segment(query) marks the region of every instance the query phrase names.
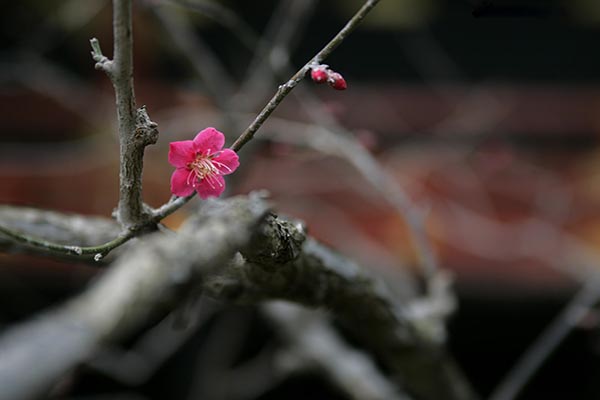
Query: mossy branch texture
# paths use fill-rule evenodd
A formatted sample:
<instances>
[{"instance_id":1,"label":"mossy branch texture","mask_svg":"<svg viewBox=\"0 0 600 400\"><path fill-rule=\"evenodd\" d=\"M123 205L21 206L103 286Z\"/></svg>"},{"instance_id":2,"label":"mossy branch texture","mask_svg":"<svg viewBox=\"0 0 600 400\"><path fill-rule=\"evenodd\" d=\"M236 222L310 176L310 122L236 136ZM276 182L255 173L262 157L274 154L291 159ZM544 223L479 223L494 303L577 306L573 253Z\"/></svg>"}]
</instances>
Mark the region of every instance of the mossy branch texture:
<instances>
[{"instance_id":1,"label":"mossy branch texture","mask_svg":"<svg viewBox=\"0 0 600 400\"><path fill-rule=\"evenodd\" d=\"M386 365L401 382L408 392L421 399L437 399L461 400L477 398L452 360L445 352L442 345L427 334L431 329L424 329L424 321L408 312L410 305L408 301L403 302L391 295L387 287L354 262L343 257L307 236L301 224L284 220L271 214L262 226L255 232L248 245L225 271L208 279L205 284L206 293L217 298L250 305L263 300L281 299L311 307L320 307L331 311L344 325L353 334ZM427 320L428 324L443 323L444 317L437 320Z\"/></svg>"}]
</instances>

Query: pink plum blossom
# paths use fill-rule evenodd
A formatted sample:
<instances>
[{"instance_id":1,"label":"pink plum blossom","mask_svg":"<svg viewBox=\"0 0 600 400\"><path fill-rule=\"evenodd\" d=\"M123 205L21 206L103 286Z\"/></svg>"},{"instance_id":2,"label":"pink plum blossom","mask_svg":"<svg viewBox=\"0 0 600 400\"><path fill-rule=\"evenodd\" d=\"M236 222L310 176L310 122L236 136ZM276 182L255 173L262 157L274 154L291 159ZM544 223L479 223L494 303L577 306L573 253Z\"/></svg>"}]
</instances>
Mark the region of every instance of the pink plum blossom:
<instances>
[{"instance_id":1,"label":"pink plum blossom","mask_svg":"<svg viewBox=\"0 0 600 400\"><path fill-rule=\"evenodd\" d=\"M225 141L224 134L214 128L210 127L199 132L193 140L171 142L168 158L170 164L177 168L171 176L171 192L177 196L184 197L192 194L195 190L202 199L221 196L225 188L225 181L222 175L228 175L235 171L239 165L238 155L232 149L222 149Z\"/></svg>"}]
</instances>

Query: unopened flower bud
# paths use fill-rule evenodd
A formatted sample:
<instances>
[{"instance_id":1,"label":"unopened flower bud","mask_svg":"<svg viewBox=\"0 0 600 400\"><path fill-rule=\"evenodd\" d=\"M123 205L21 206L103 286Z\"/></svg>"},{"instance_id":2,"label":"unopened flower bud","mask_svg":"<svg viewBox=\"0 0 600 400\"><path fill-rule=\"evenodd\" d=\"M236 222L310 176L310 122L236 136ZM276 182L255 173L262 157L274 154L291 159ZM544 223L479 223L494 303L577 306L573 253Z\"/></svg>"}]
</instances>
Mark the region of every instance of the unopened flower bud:
<instances>
[{"instance_id":1,"label":"unopened flower bud","mask_svg":"<svg viewBox=\"0 0 600 400\"><path fill-rule=\"evenodd\" d=\"M342 75L336 72L330 72L327 81L331 87L337 90L344 90L347 88L347 84L345 80L342 76Z\"/></svg>"},{"instance_id":2,"label":"unopened flower bud","mask_svg":"<svg viewBox=\"0 0 600 400\"><path fill-rule=\"evenodd\" d=\"M327 81L329 76L327 66L325 65L320 65L313 68L312 67L311 74L311 78L315 83L319 84L323 83Z\"/></svg>"}]
</instances>

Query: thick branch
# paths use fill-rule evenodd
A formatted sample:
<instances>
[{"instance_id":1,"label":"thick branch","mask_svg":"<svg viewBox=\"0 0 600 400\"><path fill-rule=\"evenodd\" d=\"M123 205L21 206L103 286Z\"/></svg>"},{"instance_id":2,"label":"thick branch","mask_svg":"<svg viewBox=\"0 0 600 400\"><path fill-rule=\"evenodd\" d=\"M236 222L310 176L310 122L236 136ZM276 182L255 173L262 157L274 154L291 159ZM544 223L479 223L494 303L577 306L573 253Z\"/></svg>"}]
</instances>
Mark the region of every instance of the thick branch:
<instances>
[{"instance_id":1,"label":"thick branch","mask_svg":"<svg viewBox=\"0 0 600 400\"><path fill-rule=\"evenodd\" d=\"M438 339L436 323L443 324L443 318L432 319L421 313L413 313L408 299L403 303L396 297L392 296L383 284L369 275L365 270L306 236L299 226L271 216L267 222L255 236L242 257L238 257L225 273L212 277L205 285L209 293L218 298L245 303L252 303L268 299L282 299L312 307L322 307L329 310L370 350L387 366L396 378L402 382L408 392L421 399L474 399L474 395ZM432 308L431 313L439 312Z\"/></svg>"},{"instance_id":2,"label":"thick branch","mask_svg":"<svg viewBox=\"0 0 600 400\"><path fill-rule=\"evenodd\" d=\"M445 318L428 319L427 315L438 311L412 312L415 301L406 296L393 296L379 283L358 266L306 237L300 225L270 217L269 222L254 237L244 253L246 258L237 257L222 274L213 275L202 284L209 294L222 300L252 303L267 299L282 298L312 307L324 307L331 310L395 375L404 381L408 390L419 398L467 399L472 397L451 361L441 349L435 331ZM233 213L238 209L229 202L212 202L212 209L204 209L204 222L189 222L179 235L166 237L154 235L126 254L88 294L70 304L80 304L74 313L71 307L66 307L23 329L12 339L0 343L0 354L5 353L6 357L0 357L0 385L5 377L2 360L13 354L25 358L16 366L36 365L42 375L33 378L48 383L59 375L43 371L47 363L59 372L86 358L93 347L105 336L109 340L116 339L141 321L155 308L174 296L173 279L177 280L182 288L196 281L195 265L221 247L241 242L249 229L239 227L247 217ZM257 215L264 209L257 200L251 200L246 207ZM67 328L59 320L70 326L73 321L87 328L83 331ZM55 341L54 346L32 332L37 331ZM41 352L37 358L26 358L37 351L46 347L47 353ZM14 348L15 353L7 353L9 348ZM15 339L22 334L22 341ZM440 398L442 391L448 392Z\"/></svg>"},{"instance_id":3,"label":"thick branch","mask_svg":"<svg viewBox=\"0 0 600 400\"><path fill-rule=\"evenodd\" d=\"M90 356L97 347L124 337L143 324L151 317L166 311L200 281L205 274L228 262L236 251L247 242L251 232L264 215L266 210L264 203L256 196L249 198L235 198L222 202L207 202L200 216L190 219L177 235L154 234L145 238L117 261L113 267L85 292L65 305L36 319L13 329L5 334L0 341L0 399L26 399L38 397L67 371Z\"/></svg>"}]
</instances>

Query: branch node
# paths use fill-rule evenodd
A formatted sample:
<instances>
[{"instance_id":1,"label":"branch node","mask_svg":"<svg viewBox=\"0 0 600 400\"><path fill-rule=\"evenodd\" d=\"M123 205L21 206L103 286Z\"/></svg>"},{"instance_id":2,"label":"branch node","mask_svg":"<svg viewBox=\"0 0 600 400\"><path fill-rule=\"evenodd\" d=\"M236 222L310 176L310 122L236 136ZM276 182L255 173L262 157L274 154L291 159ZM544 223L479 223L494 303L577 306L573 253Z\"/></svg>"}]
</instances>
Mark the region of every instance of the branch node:
<instances>
[{"instance_id":1,"label":"branch node","mask_svg":"<svg viewBox=\"0 0 600 400\"><path fill-rule=\"evenodd\" d=\"M137 109L136 114L135 134L134 137L136 141L139 145L144 147L156 143L158 139L159 133L158 128L158 124L152 121L147 113L146 106L142 106L141 108Z\"/></svg>"},{"instance_id":2,"label":"branch node","mask_svg":"<svg viewBox=\"0 0 600 400\"><path fill-rule=\"evenodd\" d=\"M94 61L96 60L95 69L105 71L109 76L112 72L112 68L113 62L103 54L100 44L97 38L90 39L90 44L92 48L91 54Z\"/></svg>"}]
</instances>

